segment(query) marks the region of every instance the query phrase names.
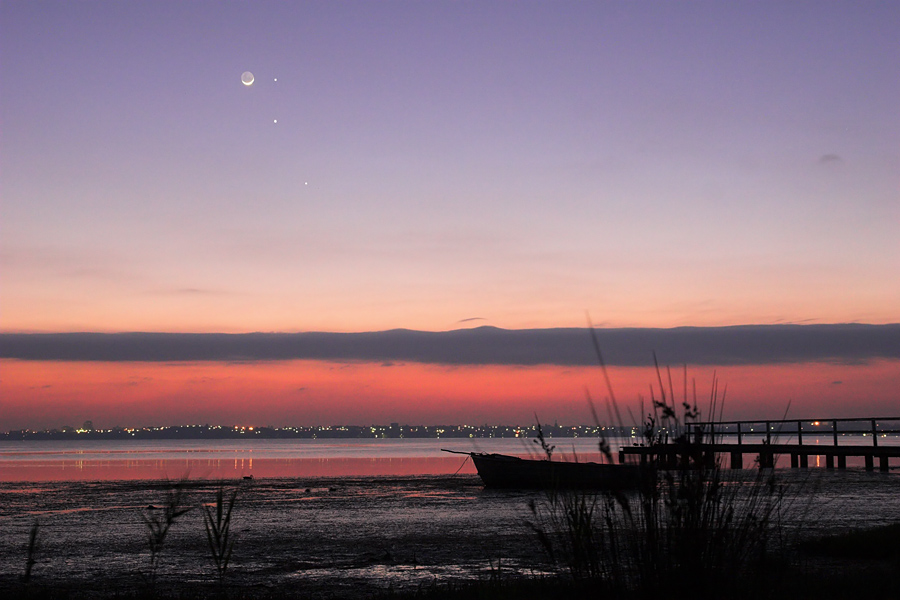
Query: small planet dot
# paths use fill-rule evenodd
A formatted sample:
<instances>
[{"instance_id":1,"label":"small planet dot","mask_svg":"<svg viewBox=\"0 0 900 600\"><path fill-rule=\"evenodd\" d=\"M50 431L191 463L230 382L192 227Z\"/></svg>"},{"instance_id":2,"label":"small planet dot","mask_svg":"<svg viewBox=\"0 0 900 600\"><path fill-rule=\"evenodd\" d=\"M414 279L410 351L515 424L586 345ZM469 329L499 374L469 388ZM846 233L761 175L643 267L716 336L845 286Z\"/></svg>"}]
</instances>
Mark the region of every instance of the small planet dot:
<instances>
[{"instance_id":1,"label":"small planet dot","mask_svg":"<svg viewBox=\"0 0 900 600\"><path fill-rule=\"evenodd\" d=\"M273 119L273 123L277 123L277 119L275 119L274 121Z\"/></svg>"}]
</instances>

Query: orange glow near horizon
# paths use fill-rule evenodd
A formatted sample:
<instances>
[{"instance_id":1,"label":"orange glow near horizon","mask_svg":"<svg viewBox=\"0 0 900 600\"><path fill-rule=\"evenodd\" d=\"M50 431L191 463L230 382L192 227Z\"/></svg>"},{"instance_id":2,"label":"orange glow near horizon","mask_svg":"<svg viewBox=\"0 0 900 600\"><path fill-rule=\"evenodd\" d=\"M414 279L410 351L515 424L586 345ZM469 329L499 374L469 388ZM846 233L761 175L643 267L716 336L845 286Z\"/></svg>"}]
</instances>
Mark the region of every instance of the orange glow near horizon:
<instances>
[{"instance_id":1,"label":"orange glow near horizon","mask_svg":"<svg viewBox=\"0 0 900 600\"><path fill-rule=\"evenodd\" d=\"M299 361L240 363L137 363L6 361L2 365L0 430L61 428L91 420L96 427L210 424L258 426L363 425L396 422L407 424L528 424L537 416L544 422L589 423L593 422L586 398L588 391L596 403L601 421L607 421L606 386L597 367L536 366L532 367L354 363ZM813 418L864 416L894 416L900 406L900 361L876 361L865 364L820 363L688 368L688 376L696 381L699 408L706 412L714 372L718 378L720 395L726 388L724 419L781 418L790 405L788 417ZM609 371L625 424L641 417L640 396L648 410L651 384L658 397L657 374L650 367L613 367ZM672 369L673 388L680 403L683 392L683 371Z\"/></svg>"}]
</instances>

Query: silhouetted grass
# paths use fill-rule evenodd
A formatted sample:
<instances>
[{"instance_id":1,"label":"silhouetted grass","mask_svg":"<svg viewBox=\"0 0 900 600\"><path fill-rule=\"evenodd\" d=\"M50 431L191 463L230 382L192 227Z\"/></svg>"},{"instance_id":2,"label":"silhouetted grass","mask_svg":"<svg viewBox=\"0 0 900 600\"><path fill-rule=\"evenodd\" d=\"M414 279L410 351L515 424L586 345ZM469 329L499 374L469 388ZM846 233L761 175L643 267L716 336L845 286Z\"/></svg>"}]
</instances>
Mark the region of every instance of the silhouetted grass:
<instances>
[{"instance_id":1,"label":"silhouetted grass","mask_svg":"<svg viewBox=\"0 0 900 600\"><path fill-rule=\"evenodd\" d=\"M239 491L236 487L225 500L224 487L219 487L216 494L215 511L209 506L204 506L204 522L210 554L215 566L220 584L223 583L232 554L235 540L230 531L232 513Z\"/></svg>"},{"instance_id":2,"label":"silhouetted grass","mask_svg":"<svg viewBox=\"0 0 900 600\"><path fill-rule=\"evenodd\" d=\"M29 540L26 549L26 560L25 569L22 578L22 582L27 585L30 581L33 567L36 563L36 555L38 546L37 542L39 529L39 523L36 518L29 533Z\"/></svg>"},{"instance_id":3,"label":"silhouetted grass","mask_svg":"<svg viewBox=\"0 0 900 600\"><path fill-rule=\"evenodd\" d=\"M710 598L743 597L751 585L755 590L773 583L778 570L771 563L771 545L784 540L781 518L785 503L784 487L779 485L772 469L758 470L750 477L724 468L721 458L705 452L705 435L694 426L700 419L696 390L689 399L686 371L680 411L677 407L670 371L666 370L668 386L664 384L662 371L656 363L658 389L651 386L651 412L644 416L643 443L650 450L639 489L630 493L616 490L599 492L551 490L543 502L530 501L531 527L548 556L572 582L590 582L597 596L626 598L666 596L699 600ZM722 409L725 400L714 377L707 410L713 415ZM599 347L595 346L609 393L610 415L619 413ZM614 462L608 441L600 439L599 448L609 462Z\"/></svg>"},{"instance_id":4,"label":"silhouetted grass","mask_svg":"<svg viewBox=\"0 0 900 600\"><path fill-rule=\"evenodd\" d=\"M184 479L180 482L173 484L166 490L165 501L161 508L150 506L141 513L141 517L146 528L146 536L150 551L150 569L147 577L151 592L155 589L157 574L160 562L160 557L169 531L177 520L194 507L184 505Z\"/></svg>"}]
</instances>

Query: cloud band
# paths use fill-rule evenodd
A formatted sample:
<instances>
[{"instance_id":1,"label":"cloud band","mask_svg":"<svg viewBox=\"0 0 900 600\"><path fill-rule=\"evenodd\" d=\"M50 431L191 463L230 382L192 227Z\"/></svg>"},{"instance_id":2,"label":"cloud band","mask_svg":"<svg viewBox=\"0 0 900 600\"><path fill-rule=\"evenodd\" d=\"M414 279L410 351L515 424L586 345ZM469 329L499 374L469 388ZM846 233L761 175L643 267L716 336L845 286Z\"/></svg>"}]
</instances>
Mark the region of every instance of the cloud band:
<instances>
[{"instance_id":1,"label":"cloud band","mask_svg":"<svg viewBox=\"0 0 900 600\"><path fill-rule=\"evenodd\" d=\"M96 333L0 334L0 358L39 361L177 362L182 361L267 361L282 360L385 361L459 365L593 365L598 363L588 328L513 330L481 327L443 332L400 330L358 333L258 333L236 334L159 333ZM878 325L840 324L832 325L783 325L658 329L599 329L595 331L607 365L644 366L651 362L653 352L666 364L729 365L829 361L856 362L877 359L900 359L900 324Z\"/></svg>"}]
</instances>

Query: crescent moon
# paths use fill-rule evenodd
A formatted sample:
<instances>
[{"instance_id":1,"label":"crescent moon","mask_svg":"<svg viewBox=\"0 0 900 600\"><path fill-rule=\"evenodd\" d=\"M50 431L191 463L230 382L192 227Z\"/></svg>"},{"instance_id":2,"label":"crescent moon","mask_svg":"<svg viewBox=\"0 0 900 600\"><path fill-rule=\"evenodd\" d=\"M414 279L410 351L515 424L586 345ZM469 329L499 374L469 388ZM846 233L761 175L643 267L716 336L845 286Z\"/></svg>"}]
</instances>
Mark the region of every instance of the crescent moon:
<instances>
[{"instance_id":1,"label":"crescent moon","mask_svg":"<svg viewBox=\"0 0 900 600\"><path fill-rule=\"evenodd\" d=\"M241 80L244 85L249 86L253 84L255 79L253 74L249 71L245 71L241 76Z\"/></svg>"}]
</instances>

